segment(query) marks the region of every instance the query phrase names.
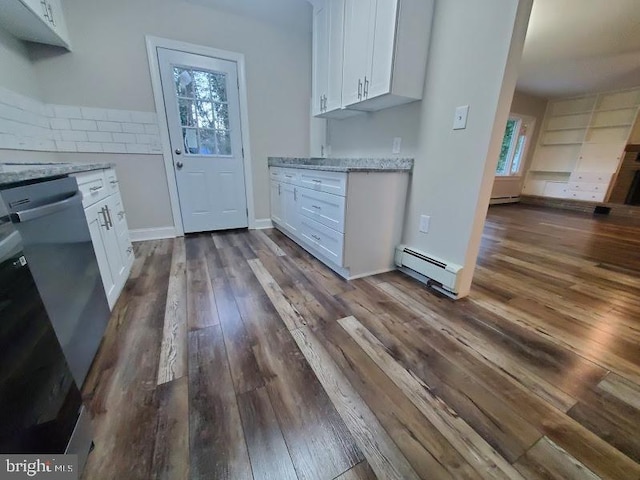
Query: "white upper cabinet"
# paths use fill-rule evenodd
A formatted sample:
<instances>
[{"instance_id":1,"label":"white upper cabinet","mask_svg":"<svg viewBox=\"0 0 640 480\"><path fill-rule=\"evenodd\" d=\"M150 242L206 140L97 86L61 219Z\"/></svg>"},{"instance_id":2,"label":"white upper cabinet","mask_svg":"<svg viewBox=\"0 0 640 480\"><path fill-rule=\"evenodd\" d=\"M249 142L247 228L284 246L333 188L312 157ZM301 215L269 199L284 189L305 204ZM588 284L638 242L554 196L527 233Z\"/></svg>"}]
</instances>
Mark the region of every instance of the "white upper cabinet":
<instances>
[{"instance_id":1,"label":"white upper cabinet","mask_svg":"<svg viewBox=\"0 0 640 480\"><path fill-rule=\"evenodd\" d=\"M411 102L422 98L433 11L433 0L328 0L322 9L316 9L314 28L325 28L324 33L314 33L314 56L315 60L326 59L327 66L314 65L316 74L329 77L325 84L315 78L314 86L326 85L326 92L313 89L321 110L314 109L314 114L329 117L340 117L350 110L373 111ZM329 47L317 43L323 38L329 42ZM338 106L338 86L340 91L340 110ZM338 80L338 71L342 76Z\"/></svg>"},{"instance_id":2,"label":"white upper cabinet","mask_svg":"<svg viewBox=\"0 0 640 480\"><path fill-rule=\"evenodd\" d=\"M0 4L0 25L18 38L33 42L58 46L70 49L70 42L60 0L3 0Z\"/></svg>"},{"instance_id":3,"label":"white upper cabinet","mask_svg":"<svg viewBox=\"0 0 640 480\"><path fill-rule=\"evenodd\" d=\"M328 13L329 7L327 3L319 8L315 8L313 14L313 84L312 89L314 93L313 98L313 115L317 116L323 113L325 109L325 101L328 91L329 40L329 22Z\"/></svg>"},{"instance_id":4,"label":"white upper cabinet","mask_svg":"<svg viewBox=\"0 0 640 480\"><path fill-rule=\"evenodd\" d=\"M313 115L328 118L341 118L354 115L353 111L348 111L343 108L343 72L345 3L349 4L352 0L327 0L322 4L314 9L313 34Z\"/></svg>"}]
</instances>

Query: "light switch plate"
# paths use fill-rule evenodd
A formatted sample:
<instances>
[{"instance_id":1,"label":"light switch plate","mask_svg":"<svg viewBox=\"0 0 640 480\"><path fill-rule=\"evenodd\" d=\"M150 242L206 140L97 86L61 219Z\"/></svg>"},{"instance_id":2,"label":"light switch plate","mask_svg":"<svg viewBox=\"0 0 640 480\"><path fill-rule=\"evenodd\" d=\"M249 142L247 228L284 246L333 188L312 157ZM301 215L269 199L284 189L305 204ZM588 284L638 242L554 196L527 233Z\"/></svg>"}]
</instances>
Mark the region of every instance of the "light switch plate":
<instances>
[{"instance_id":1,"label":"light switch plate","mask_svg":"<svg viewBox=\"0 0 640 480\"><path fill-rule=\"evenodd\" d=\"M424 233L428 233L430 224L430 216L425 215L421 215L420 218L420 223L419 228L420 232Z\"/></svg>"},{"instance_id":2,"label":"light switch plate","mask_svg":"<svg viewBox=\"0 0 640 480\"><path fill-rule=\"evenodd\" d=\"M394 154L399 154L401 150L401 146L402 138L400 137L394 137L393 139L392 152Z\"/></svg>"},{"instance_id":3,"label":"light switch plate","mask_svg":"<svg viewBox=\"0 0 640 480\"><path fill-rule=\"evenodd\" d=\"M453 129L456 130L465 129L466 127L469 108L469 105L463 105L465 106L460 106L456 108L453 126Z\"/></svg>"}]
</instances>

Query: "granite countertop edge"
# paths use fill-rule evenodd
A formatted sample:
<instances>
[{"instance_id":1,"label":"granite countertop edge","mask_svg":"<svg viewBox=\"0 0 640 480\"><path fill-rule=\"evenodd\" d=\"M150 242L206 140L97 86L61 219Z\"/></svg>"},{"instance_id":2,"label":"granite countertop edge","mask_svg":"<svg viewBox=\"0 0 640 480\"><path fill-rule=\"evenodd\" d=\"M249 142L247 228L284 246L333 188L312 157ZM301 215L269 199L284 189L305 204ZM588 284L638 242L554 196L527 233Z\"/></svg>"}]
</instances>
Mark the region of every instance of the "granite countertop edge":
<instances>
[{"instance_id":1,"label":"granite countertop edge","mask_svg":"<svg viewBox=\"0 0 640 480\"><path fill-rule=\"evenodd\" d=\"M268 157L268 166L286 167L315 170L342 172L411 172L413 167L414 162L414 158L308 158L286 157Z\"/></svg>"},{"instance_id":2,"label":"granite countertop edge","mask_svg":"<svg viewBox=\"0 0 640 480\"><path fill-rule=\"evenodd\" d=\"M116 164L110 163L69 164L67 163L58 165L52 164L26 164L24 170L7 172L2 171L2 165L0 162L0 186L4 186L32 180L38 180L56 177L65 176L72 174L105 169L114 168ZM10 164L13 166L17 164Z\"/></svg>"}]
</instances>

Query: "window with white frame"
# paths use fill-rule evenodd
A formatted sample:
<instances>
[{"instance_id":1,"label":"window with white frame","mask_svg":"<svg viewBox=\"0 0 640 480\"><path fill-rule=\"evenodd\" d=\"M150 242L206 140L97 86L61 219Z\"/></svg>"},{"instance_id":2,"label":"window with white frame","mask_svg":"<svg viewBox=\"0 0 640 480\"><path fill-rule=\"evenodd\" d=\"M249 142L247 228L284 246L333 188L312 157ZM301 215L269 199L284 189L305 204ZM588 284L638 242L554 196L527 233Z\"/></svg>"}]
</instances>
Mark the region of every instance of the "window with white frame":
<instances>
[{"instance_id":1,"label":"window with white frame","mask_svg":"<svg viewBox=\"0 0 640 480\"><path fill-rule=\"evenodd\" d=\"M526 152L528 145L529 136L533 129L533 122L520 116L512 114L508 119L502 144L496 172L496 176L520 176L524 165Z\"/></svg>"}]
</instances>

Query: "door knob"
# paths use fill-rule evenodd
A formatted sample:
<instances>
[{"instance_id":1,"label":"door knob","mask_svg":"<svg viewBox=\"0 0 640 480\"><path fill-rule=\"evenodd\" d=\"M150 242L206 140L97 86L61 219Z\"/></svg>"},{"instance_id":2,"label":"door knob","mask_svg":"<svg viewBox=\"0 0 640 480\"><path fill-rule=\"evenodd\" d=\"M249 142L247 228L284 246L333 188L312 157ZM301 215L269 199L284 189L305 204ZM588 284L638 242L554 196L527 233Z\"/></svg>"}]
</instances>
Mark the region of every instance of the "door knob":
<instances>
[{"instance_id":1,"label":"door knob","mask_svg":"<svg viewBox=\"0 0 640 480\"><path fill-rule=\"evenodd\" d=\"M182 153L180 149L179 148L175 150L175 154L177 155L181 155L181 153Z\"/></svg>"},{"instance_id":2,"label":"door knob","mask_svg":"<svg viewBox=\"0 0 640 480\"><path fill-rule=\"evenodd\" d=\"M177 169L182 169L183 167L183 162L177 162L176 165Z\"/></svg>"}]
</instances>

